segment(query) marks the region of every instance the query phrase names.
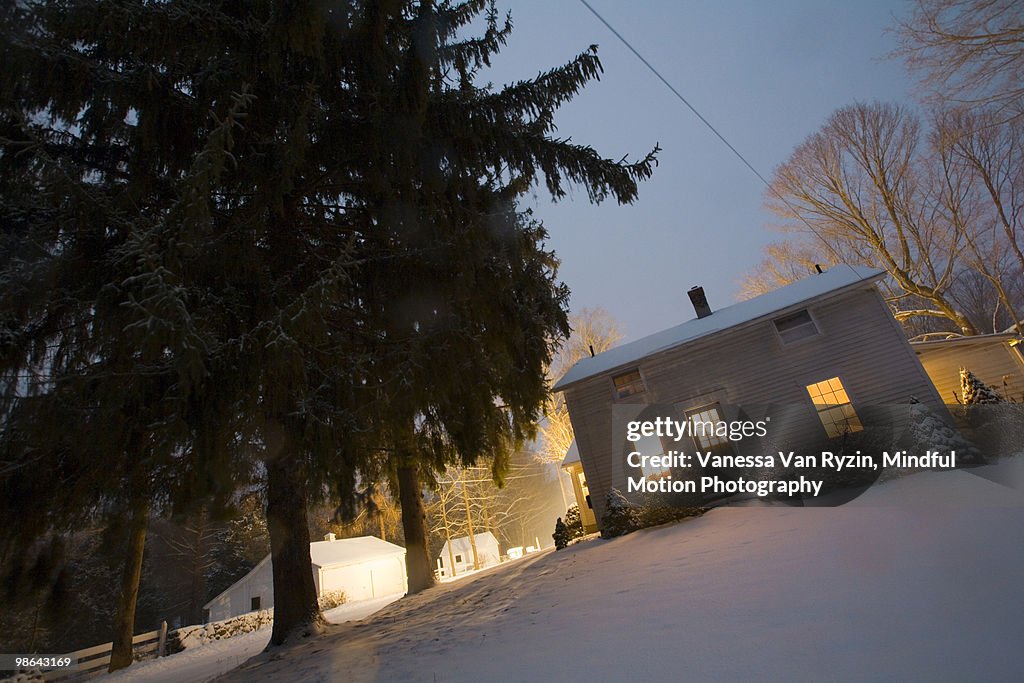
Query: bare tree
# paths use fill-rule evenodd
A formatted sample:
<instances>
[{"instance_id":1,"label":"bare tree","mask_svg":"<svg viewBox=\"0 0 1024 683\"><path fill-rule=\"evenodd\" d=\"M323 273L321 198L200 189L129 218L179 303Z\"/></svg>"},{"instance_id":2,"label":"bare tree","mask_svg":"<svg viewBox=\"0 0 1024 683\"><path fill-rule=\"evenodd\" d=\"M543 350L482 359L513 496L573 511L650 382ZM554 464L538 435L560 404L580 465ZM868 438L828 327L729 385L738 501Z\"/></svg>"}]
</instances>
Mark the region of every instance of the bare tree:
<instances>
[{"instance_id":1,"label":"bare tree","mask_svg":"<svg viewBox=\"0 0 1024 683\"><path fill-rule=\"evenodd\" d=\"M738 296L742 300L753 298L794 282L816 272L815 266L827 267L834 264L838 259L833 255L829 254L814 239L809 239L804 235L797 235L791 238L771 243L764 247L764 256L759 264L742 279Z\"/></svg>"},{"instance_id":2,"label":"bare tree","mask_svg":"<svg viewBox=\"0 0 1024 683\"><path fill-rule=\"evenodd\" d=\"M552 386L580 359L612 349L623 337L617 323L602 307L593 309L584 308L569 317L572 332L562 345L554 358L548 374ZM539 434L539 450L536 455L539 460L546 463L560 463L574 438L567 408L561 395L551 395L545 405L544 417L538 428Z\"/></svg>"},{"instance_id":3,"label":"bare tree","mask_svg":"<svg viewBox=\"0 0 1024 683\"><path fill-rule=\"evenodd\" d=\"M921 75L927 99L943 104L955 102L972 107L982 105L990 107L1001 120L1020 119L1024 113L1024 4L1016 0L915 0L913 10L908 19L900 23L897 30L902 44L896 54L904 57L909 67Z\"/></svg>"},{"instance_id":4,"label":"bare tree","mask_svg":"<svg viewBox=\"0 0 1024 683\"><path fill-rule=\"evenodd\" d=\"M1018 309L1022 299L1013 287L1024 271L1024 260L1019 243L1022 178L1019 155L1021 144L1019 125L1012 123L999 124L986 114L978 115L962 109L941 110L935 117L931 137L935 175L934 182L951 229L963 235L965 248L963 254L965 262L988 283L997 300L991 314L993 331L1001 329L999 311L1000 306L1019 332L1023 331Z\"/></svg>"},{"instance_id":5,"label":"bare tree","mask_svg":"<svg viewBox=\"0 0 1024 683\"><path fill-rule=\"evenodd\" d=\"M767 205L788 223L786 227L816 241L831 254L842 254L851 262L877 265L886 270L899 291L896 296L922 300L927 307L902 308L895 313L898 319L922 316L940 317L952 322L964 334L977 334L975 325L947 294L961 263L958 256L965 242L962 233L944 219L942 201L925 175L919 120L900 106L875 103L850 105L835 112L822 129L806 139L775 172Z\"/></svg>"}]
</instances>

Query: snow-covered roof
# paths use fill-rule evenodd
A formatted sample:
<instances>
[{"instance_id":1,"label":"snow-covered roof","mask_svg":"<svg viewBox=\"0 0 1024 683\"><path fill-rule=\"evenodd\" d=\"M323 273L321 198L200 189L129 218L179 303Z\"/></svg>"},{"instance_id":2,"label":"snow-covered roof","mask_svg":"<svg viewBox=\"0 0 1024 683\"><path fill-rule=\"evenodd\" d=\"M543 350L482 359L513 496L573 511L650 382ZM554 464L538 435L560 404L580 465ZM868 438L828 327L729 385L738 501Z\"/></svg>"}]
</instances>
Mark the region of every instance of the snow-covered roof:
<instances>
[{"instance_id":1,"label":"snow-covered roof","mask_svg":"<svg viewBox=\"0 0 1024 683\"><path fill-rule=\"evenodd\" d=\"M999 343L1005 341L1010 341L1021 338L1014 332L1003 332L980 335L956 336L944 339L932 339L921 341L914 341L910 342L913 348L922 348L945 347L953 345L958 346L967 346L991 343Z\"/></svg>"},{"instance_id":2,"label":"snow-covered roof","mask_svg":"<svg viewBox=\"0 0 1024 683\"><path fill-rule=\"evenodd\" d=\"M310 553L313 566L324 567L353 564L383 556L394 554L404 553L406 549L373 536L331 540L310 543Z\"/></svg>"},{"instance_id":3,"label":"snow-covered roof","mask_svg":"<svg viewBox=\"0 0 1024 683\"><path fill-rule=\"evenodd\" d=\"M774 314L802 303L834 293L861 283L880 279L885 272L872 268L842 264L757 297L723 308L704 318L697 318L577 362L553 387L553 391L561 391L575 383L637 361L650 355L694 341Z\"/></svg>"},{"instance_id":4,"label":"snow-covered roof","mask_svg":"<svg viewBox=\"0 0 1024 683\"><path fill-rule=\"evenodd\" d=\"M577 440L573 439L561 464L562 468L580 461L580 456L576 441Z\"/></svg>"},{"instance_id":5,"label":"snow-covered roof","mask_svg":"<svg viewBox=\"0 0 1024 683\"><path fill-rule=\"evenodd\" d=\"M499 543L492 533L488 531L474 533L474 541L479 549L482 546L491 546L493 543L493 548L497 549ZM468 553L472 551L472 546L468 536L450 539L452 553ZM438 556L447 555L448 551L449 542L446 542L442 547L441 551Z\"/></svg>"}]
</instances>

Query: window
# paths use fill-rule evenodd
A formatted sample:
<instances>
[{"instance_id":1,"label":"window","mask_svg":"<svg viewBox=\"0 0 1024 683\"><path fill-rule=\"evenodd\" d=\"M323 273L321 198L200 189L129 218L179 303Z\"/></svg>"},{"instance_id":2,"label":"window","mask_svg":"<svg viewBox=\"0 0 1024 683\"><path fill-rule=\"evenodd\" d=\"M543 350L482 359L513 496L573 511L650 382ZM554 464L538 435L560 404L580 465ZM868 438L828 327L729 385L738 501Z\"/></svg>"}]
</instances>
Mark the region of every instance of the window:
<instances>
[{"instance_id":1,"label":"window","mask_svg":"<svg viewBox=\"0 0 1024 683\"><path fill-rule=\"evenodd\" d=\"M1024 342L1016 341L1018 342L1011 342L1011 346L1016 352L1022 362L1024 362Z\"/></svg>"},{"instance_id":2,"label":"window","mask_svg":"<svg viewBox=\"0 0 1024 683\"><path fill-rule=\"evenodd\" d=\"M773 321L782 343L787 344L805 338L817 335L819 332L813 320L806 309L804 309L795 313L778 318Z\"/></svg>"},{"instance_id":3,"label":"window","mask_svg":"<svg viewBox=\"0 0 1024 683\"><path fill-rule=\"evenodd\" d=\"M663 464L664 457L664 450L660 438L656 436L643 436L634 444L633 449L641 454L641 470L645 478L657 479L671 474L671 468ZM659 458L658 464L651 464L650 457L654 457Z\"/></svg>"},{"instance_id":4,"label":"window","mask_svg":"<svg viewBox=\"0 0 1024 683\"><path fill-rule=\"evenodd\" d=\"M260 610L261 606L261 596L251 597L251 611L255 611Z\"/></svg>"},{"instance_id":5,"label":"window","mask_svg":"<svg viewBox=\"0 0 1024 683\"><path fill-rule=\"evenodd\" d=\"M635 369L628 372L613 377L617 398L623 398L634 395L645 393L645 388L639 370Z\"/></svg>"},{"instance_id":6,"label":"window","mask_svg":"<svg viewBox=\"0 0 1024 683\"><path fill-rule=\"evenodd\" d=\"M820 419L829 437L834 437L847 433L861 431L863 428L856 414L844 387L837 376L829 379L809 385L806 387Z\"/></svg>"},{"instance_id":7,"label":"window","mask_svg":"<svg viewBox=\"0 0 1024 683\"><path fill-rule=\"evenodd\" d=\"M456 554L455 557L455 562L458 563L462 563L462 555L460 554Z\"/></svg>"},{"instance_id":8,"label":"window","mask_svg":"<svg viewBox=\"0 0 1024 683\"><path fill-rule=\"evenodd\" d=\"M592 508L589 490L584 472L581 470L577 473L581 491L582 494L585 498L588 508Z\"/></svg>"},{"instance_id":9,"label":"window","mask_svg":"<svg viewBox=\"0 0 1024 683\"><path fill-rule=\"evenodd\" d=\"M720 435L716 433L718 425L722 420L718 406L714 405L687 412L687 417L693 423L692 433L701 448L708 449L728 443L727 435Z\"/></svg>"}]
</instances>

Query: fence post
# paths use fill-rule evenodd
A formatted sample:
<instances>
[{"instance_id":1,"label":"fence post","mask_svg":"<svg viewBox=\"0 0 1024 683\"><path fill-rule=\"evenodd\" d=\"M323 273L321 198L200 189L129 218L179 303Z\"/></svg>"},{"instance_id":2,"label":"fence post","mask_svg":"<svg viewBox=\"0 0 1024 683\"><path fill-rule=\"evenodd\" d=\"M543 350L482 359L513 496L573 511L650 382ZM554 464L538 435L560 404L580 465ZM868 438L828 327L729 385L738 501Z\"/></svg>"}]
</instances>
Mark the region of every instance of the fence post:
<instances>
[{"instance_id":1,"label":"fence post","mask_svg":"<svg viewBox=\"0 0 1024 683\"><path fill-rule=\"evenodd\" d=\"M167 622L162 620L159 631L157 654L157 657L165 656L166 652L167 630Z\"/></svg>"}]
</instances>

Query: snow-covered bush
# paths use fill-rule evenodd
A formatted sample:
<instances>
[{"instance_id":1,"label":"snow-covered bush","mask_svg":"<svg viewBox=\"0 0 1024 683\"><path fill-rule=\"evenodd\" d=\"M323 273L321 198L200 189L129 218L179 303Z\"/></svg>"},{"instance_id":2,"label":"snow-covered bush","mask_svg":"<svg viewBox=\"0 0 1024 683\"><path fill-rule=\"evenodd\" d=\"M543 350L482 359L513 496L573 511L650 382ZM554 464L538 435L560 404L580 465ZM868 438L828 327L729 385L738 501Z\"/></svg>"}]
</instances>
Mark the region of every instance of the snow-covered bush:
<instances>
[{"instance_id":1,"label":"snow-covered bush","mask_svg":"<svg viewBox=\"0 0 1024 683\"><path fill-rule=\"evenodd\" d=\"M564 522L568 536L568 543L578 538L582 538L585 534L583 523L579 507L574 504L567 509Z\"/></svg>"},{"instance_id":2,"label":"snow-covered bush","mask_svg":"<svg viewBox=\"0 0 1024 683\"><path fill-rule=\"evenodd\" d=\"M326 591L323 595L319 597L318 601L320 609L324 611L337 607L347 602L347 598L344 591L338 590Z\"/></svg>"},{"instance_id":3,"label":"snow-covered bush","mask_svg":"<svg viewBox=\"0 0 1024 683\"><path fill-rule=\"evenodd\" d=\"M1008 402L1002 396L991 387L980 380L968 368L960 368L961 389L964 405L976 405L999 404Z\"/></svg>"},{"instance_id":4,"label":"snow-covered bush","mask_svg":"<svg viewBox=\"0 0 1024 683\"><path fill-rule=\"evenodd\" d=\"M661 525L691 517L700 516L708 510L702 507L688 507L669 505L657 502L646 503L639 507L637 517L638 528L645 528Z\"/></svg>"},{"instance_id":5,"label":"snow-covered bush","mask_svg":"<svg viewBox=\"0 0 1024 683\"><path fill-rule=\"evenodd\" d=\"M611 538L627 534L638 529L638 511L622 494L619 490L613 487L609 491L606 497L605 510L601 520L601 535L605 538Z\"/></svg>"},{"instance_id":6,"label":"snow-covered bush","mask_svg":"<svg viewBox=\"0 0 1024 683\"><path fill-rule=\"evenodd\" d=\"M923 453L928 450L936 450L942 453L956 450L958 463L971 464L982 460L981 453L954 428L928 407L912 396L910 402L909 451L915 454Z\"/></svg>"},{"instance_id":7,"label":"snow-covered bush","mask_svg":"<svg viewBox=\"0 0 1024 683\"><path fill-rule=\"evenodd\" d=\"M564 549L568 544L569 540L566 526L563 522L560 516L556 521L555 527L552 536L556 550Z\"/></svg>"}]
</instances>

